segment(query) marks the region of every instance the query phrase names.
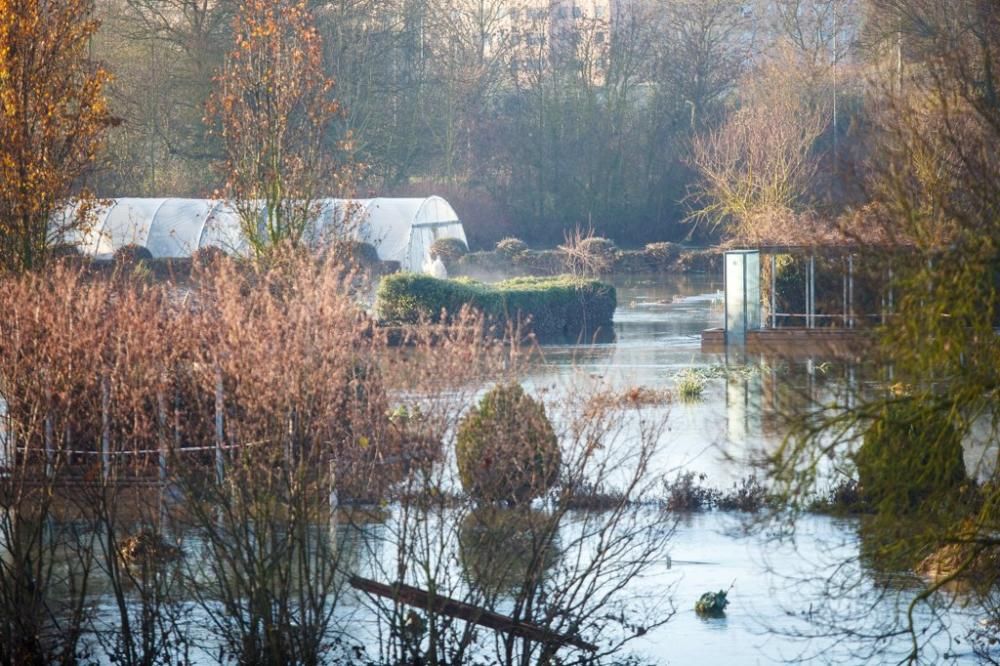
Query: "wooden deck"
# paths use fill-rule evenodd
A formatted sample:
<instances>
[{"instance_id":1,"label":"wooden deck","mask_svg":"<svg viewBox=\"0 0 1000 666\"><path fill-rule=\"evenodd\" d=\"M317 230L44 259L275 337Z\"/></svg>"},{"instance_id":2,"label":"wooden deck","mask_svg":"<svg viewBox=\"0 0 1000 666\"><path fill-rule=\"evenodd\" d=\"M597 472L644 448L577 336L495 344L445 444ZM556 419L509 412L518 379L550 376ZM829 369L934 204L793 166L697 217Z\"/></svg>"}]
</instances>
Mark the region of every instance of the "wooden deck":
<instances>
[{"instance_id":1,"label":"wooden deck","mask_svg":"<svg viewBox=\"0 0 1000 666\"><path fill-rule=\"evenodd\" d=\"M864 329L782 327L773 329L763 329L747 332L744 348L747 352L794 358L813 356L822 356L841 359L855 358L865 352L874 342L873 331ZM726 335L722 328L705 329L701 335L701 350L706 353L724 353L726 349Z\"/></svg>"}]
</instances>

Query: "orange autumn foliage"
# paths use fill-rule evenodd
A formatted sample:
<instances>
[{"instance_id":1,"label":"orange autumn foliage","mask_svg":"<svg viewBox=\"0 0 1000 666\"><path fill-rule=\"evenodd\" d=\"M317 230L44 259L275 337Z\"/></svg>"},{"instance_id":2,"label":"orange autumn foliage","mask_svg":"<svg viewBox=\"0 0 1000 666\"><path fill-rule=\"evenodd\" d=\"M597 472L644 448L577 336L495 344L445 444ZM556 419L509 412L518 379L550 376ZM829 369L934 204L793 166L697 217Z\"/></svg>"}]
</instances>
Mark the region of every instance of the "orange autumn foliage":
<instances>
[{"instance_id":1,"label":"orange autumn foliage","mask_svg":"<svg viewBox=\"0 0 1000 666\"><path fill-rule=\"evenodd\" d=\"M323 70L322 41L304 0L241 0L233 25L234 45L226 58L223 70L216 78L216 90L209 102L208 115L218 121L225 148L226 196L233 201L242 220L243 231L255 254L262 255L280 243L299 244L318 213L319 199L343 191L350 177L350 169L338 164L337 153L346 152L349 140L331 141L333 123L342 112L332 94L334 82Z\"/></svg>"},{"instance_id":2,"label":"orange autumn foliage","mask_svg":"<svg viewBox=\"0 0 1000 666\"><path fill-rule=\"evenodd\" d=\"M44 263L52 245L73 228L86 223L84 214L57 224L50 224L51 215L75 195L87 201L84 179L102 145L106 129L117 122L108 109L104 90L111 78L108 72L88 58L89 42L99 25L92 17L93 0L0 0L0 268L17 272L34 269Z\"/></svg>"}]
</instances>

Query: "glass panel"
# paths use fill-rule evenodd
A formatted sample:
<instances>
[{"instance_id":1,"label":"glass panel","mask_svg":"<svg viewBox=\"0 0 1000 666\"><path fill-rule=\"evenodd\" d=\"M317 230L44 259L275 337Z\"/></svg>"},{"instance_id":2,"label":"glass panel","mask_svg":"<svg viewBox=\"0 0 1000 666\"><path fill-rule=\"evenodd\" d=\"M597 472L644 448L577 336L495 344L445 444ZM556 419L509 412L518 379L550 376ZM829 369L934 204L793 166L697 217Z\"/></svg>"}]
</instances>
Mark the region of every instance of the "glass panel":
<instances>
[{"instance_id":1,"label":"glass panel","mask_svg":"<svg viewBox=\"0 0 1000 666\"><path fill-rule=\"evenodd\" d=\"M745 288L744 279L745 257L744 253L727 253L725 260L726 315L725 324L727 335L727 341L742 341L745 330Z\"/></svg>"}]
</instances>

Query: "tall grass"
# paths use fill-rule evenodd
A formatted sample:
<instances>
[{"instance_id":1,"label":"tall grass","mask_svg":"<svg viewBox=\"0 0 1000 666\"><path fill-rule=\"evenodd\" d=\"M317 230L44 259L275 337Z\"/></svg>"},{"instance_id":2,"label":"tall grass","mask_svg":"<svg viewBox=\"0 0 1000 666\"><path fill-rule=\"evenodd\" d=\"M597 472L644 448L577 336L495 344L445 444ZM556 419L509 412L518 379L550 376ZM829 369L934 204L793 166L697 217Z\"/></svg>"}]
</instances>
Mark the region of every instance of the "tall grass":
<instances>
[{"instance_id":1,"label":"tall grass","mask_svg":"<svg viewBox=\"0 0 1000 666\"><path fill-rule=\"evenodd\" d=\"M452 322L409 329L405 346L393 346L353 300L354 278L341 265L291 253L278 253L264 266L217 259L195 266L183 286L125 270L111 277L59 264L48 273L7 278L0 287L0 395L5 403L6 448L0 486L0 663L66 663L95 656L126 664L175 663L210 644L212 658L259 664L312 664L335 659L348 634L338 624L346 577L362 568L385 582L405 581L509 613L517 619L602 641L602 652L614 651L629 636L628 586L658 554L670 532L662 517L640 516L632 507L653 486L649 463L664 429L663 420L571 395L551 408L563 415L561 483L535 518L514 517L526 567L509 573L502 595L497 586L468 586L460 574L464 549L467 568L483 569L469 549L486 552L488 571L512 566L495 558L496 531L470 525L483 508L458 492L450 453L456 425L485 383L501 377L515 378L523 361L519 347L483 334L480 316L465 309ZM426 631L405 631L412 609L392 600L370 607L383 631L366 640L371 658L394 663L406 658L461 663L488 655L499 664L550 659L563 647L500 635L495 641L446 615L423 612ZM343 532L352 528L350 506L363 502L389 508L364 512L383 522L374 550L360 554ZM570 500L581 486L613 487L623 502L600 512L578 513ZM644 628L664 620L670 613L644 620ZM192 604L200 621L192 627Z\"/></svg>"}]
</instances>

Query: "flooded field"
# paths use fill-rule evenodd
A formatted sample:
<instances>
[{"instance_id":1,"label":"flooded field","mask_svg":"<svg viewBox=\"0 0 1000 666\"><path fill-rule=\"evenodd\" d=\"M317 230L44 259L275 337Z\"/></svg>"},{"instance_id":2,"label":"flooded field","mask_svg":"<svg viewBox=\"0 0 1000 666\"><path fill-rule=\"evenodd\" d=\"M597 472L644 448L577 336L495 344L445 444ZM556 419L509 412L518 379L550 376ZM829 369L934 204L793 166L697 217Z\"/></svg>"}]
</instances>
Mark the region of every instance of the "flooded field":
<instances>
[{"instance_id":1,"label":"flooded field","mask_svg":"<svg viewBox=\"0 0 1000 666\"><path fill-rule=\"evenodd\" d=\"M901 631L904 608L913 596L915 578L908 572L869 571L861 556L860 520L813 515L798 522L794 538L779 538L774 529L744 533L744 515L715 511L682 517L660 570L645 583L671 592L677 615L637 645L638 652L659 663L762 664L801 659L847 663L896 663L911 648L911 637ZM700 331L722 325L721 283L706 276L670 276L619 284L615 343L577 347L545 347L546 364L526 377L533 386L568 389L589 381L605 381L624 390L631 386L674 388L677 374L687 368L711 369L701 400L669 404L670 432L658 464L665 473L692 471L705 474L705 483L725 489L753 472L741 461L778 443L785 433L777 403L786 411L790 403L830 397L856 378L855 369L828 362L821 356L788 360L701 353ZM964 635L977 624L976 612L944 597L916 608L916 625L930 628L918 640L926 644L925 663L974 661ZM731 604L724 619L702 619L692 609L702 592L731 587ZM982 458L980 449L968 455Z\"/></svg>"},{"instance_id":2,"label":"flooded field","mask_svg":"<svg viewBox=\"0 0 1000 666\"><path fill-rule=\"evenodd\" d=\"M862 520L810 514L797 523L793 534L774 525L749 529L750 514L717 510L665 513L659 505L635 508L638 525L647 519L666 524L667 532L649 532L651 539L668 535L641 576L629 582L619 594L650 603L649 627L632 628L642 635L606 661L610 663L669 664L767 664L795 660L848 663L894 663L904 660L916 641L922 663L974 662L967 635L978 626L980 612L962 604L962 596L938 595L912 607L915 636L906 631L908 606L920 590L919 581L911 572L887 569L868 554ZM656 395L676 388L679 373L693 368L704 381L698 400L649 400L634 410L653 417L667 416L668 429L650 466L652 473L668 480L692 472L702 485L725 491L754 473L748 460L780 442L786 431L781 413L833 395L865 373L820 357L790 360L747 358L700 352L700 331L722 324L720 283L708 277L664 277L619 284L614 343L541 347L541 359L521 376L524 385L549 403L598 385L620 394L639 387ZM399 570L399 538L408 528L398 504L374 509L375 518L361 525L315 526L317 544L331 537L341 555L338 575L354 574L391 582ZM419 528L444 589L460 595L476 587L475 558L465 540L467 515L446 506ZM385 639L372 599L348 589L341 580L333 614L336 636L350 645L376 646ZM194 600L181 592L175 608L177 627L190 644L186 657L193 663L212 664L223 659L218 636L213 634L212 600ZM558 560L587 556L591 546L586 534L592 512L580 511L567 516L556 538ZM196 531L179 529L172 533L185 552L183 567L188 578L208 582L219 573L206 566L209 546ZM700 617L693 608L702 593L726 590L730 604L723 617ZM117 618L116 597L97 579L95 597L98 622L113 626ZM84 639L100 664L108 645L92 635ZM512 602L501 594L494 604L498 612L509 612ZM545 576L563 576L557 563ZM371 648L365 658L379 660L377 648ZM558 410L549 414L560 428ZM77 538L94 538L83 530ZM491 664L488 652L479 660Z\"/></svg>"}]
</instances>

